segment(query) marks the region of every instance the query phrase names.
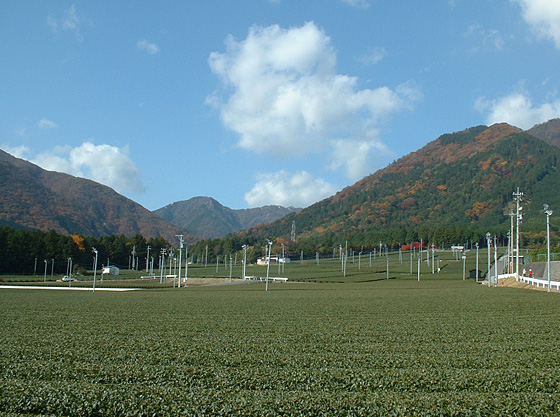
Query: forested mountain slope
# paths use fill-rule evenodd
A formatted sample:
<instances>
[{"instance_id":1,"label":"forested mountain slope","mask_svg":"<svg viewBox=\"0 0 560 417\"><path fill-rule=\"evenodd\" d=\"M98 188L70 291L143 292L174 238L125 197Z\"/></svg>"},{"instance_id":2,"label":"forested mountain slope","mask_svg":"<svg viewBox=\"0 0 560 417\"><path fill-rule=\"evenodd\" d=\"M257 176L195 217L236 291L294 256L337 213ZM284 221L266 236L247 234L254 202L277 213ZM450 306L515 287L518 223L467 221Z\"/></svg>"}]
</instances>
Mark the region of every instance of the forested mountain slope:
<instances>
[{"instance_id":1,"label":"forested mountain slope","mask_svg":"<svg viewBox=\"0 0 560 417\"><path fill-rule=\"evenodd\" d=\"M171 223L177 226L206 238L215 238L246 229L259 224L269 223L297 210L293 207L267 206L255 208L235 210L224 206L214 199L209 197L195 197L188 200L176 202L154 211L160 216Z\"/></svg>"},{"instance_id":2,"label":"forested mountain slope","mask_svg":"<svg viewBox=\"0 0 560 417\"><path fill-rule=\"evenodd\" d=\"M487 229L508 231L510 222L508 205L513 201L512 193L518 186L524 194L523 229L543 229L545 220L541 204L546 203L560 212L560 173L558 169L560 149L519 129L506 124L498 124L490 127L480 126L441 136L421 149L406 156L324 200L264 227L250 229L241 236L267 236L290 244L291 227L295 224L299 246L319 247L326 250L346 239L356 245L374 246L381 240L405 243L421 238L442 242L463 239L481 238Z\"/></svg>"},{"instance_id":3,"label":"forested mountain slope","mask_svg":"<svg viewBox=\"0 0 560 417\"><path fill-rule=\"evenodd\" d=\"M181 233L181 229L169 223L140 205L116 192L110 188L90 180L75 177L62 173L47 171L33 164L0 151L0 225L6 225L18 228L26 228L46 231L53 230L60 233L68 234L79 233L92 236L119 235L132 236L139 233L147 238L164 237L171 242L175 242L177 233ZM198 239L194 236L187 236L187 241L193 242Z\"/></svg>"}]
</instances>

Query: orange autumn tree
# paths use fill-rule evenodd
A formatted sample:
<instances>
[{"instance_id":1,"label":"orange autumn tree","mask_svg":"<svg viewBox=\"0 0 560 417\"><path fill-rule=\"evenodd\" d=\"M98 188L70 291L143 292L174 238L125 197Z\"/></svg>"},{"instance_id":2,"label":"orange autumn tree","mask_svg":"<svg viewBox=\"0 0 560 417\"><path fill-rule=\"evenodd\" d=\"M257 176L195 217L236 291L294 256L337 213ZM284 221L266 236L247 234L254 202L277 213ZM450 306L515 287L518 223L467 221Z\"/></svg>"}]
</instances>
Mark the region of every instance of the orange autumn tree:
<instances>
[{"instance_id":1,"label":"orange autumn tree","mask_svg":"<svg viewBox=\"0 0 560 417\"><path fill-rule=\"evenodd\" d=\"M78 234L72 234L71 237L73 241L80 251L85 251L84 240L85 239Z\"/></svg>"}]
</instances>

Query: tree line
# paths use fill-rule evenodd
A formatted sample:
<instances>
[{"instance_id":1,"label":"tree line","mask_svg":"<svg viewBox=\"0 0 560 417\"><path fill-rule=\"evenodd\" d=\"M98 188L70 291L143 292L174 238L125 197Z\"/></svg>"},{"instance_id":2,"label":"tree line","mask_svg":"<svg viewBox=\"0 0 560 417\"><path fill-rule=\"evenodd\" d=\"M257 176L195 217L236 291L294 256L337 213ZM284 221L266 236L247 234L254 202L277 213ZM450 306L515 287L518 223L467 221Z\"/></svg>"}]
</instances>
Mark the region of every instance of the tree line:
<instances>
[{"instance_id":1,"label":"tree line","mask_svg":"<svg viewBox=\"0 0 560 417\"><path fill-rule=\"evenodd\" d=\"M147 239L139 234L129 237L122 235L117 235L97 237L85 236L80 234L68 235L59 234L53 230L46 232L36 230L16 229L4 225L0 230L0 274L43 275L46 269L47 275L55 274L59 275L67 273L70 258L73 272L93 269L95 255L93 248L98 251L98 268L108 264L124 268L145 269L149 247L149 261L153 258L155 267L159 267L158 260L159 254L163 248L169 248L170 244L163 238L153 238Z\"/></svg>"}]
</instances>

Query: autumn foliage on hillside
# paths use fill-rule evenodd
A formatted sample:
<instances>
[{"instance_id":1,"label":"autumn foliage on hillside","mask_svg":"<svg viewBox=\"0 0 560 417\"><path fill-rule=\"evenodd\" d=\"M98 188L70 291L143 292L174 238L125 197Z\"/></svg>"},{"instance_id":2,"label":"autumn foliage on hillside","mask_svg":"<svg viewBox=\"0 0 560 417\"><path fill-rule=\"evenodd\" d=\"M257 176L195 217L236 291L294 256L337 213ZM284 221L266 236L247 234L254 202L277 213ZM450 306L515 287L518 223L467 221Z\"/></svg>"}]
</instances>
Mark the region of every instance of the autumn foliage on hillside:
<instances>
[{"instance_id":1,"label":"autumn foliage on hillside","mask_svg":"<svg viewBox=\"0 0 560 417\"><path fill-rule=\"evenodd\" d=\"M490 230L505 234L509 228L510 218L504 214L504 209L512 199L512 193L518 186L526 194L524 229L542 228L539 213L543 202L560 207L560 197L556 191L560 185L560 175L558 168L560 149L506 124L498 124L490 127L482 126L442 136L421 149L406 156L325 200L263 228L248 230L249 235L289 236L292 222L297 224L299 245L327 249L328 245L347 240L353 244L374 247L379 240L406 243L423 239L433 242L459 242L469 239L483 239L485 232Z\"/></svg>"}]
</instances>

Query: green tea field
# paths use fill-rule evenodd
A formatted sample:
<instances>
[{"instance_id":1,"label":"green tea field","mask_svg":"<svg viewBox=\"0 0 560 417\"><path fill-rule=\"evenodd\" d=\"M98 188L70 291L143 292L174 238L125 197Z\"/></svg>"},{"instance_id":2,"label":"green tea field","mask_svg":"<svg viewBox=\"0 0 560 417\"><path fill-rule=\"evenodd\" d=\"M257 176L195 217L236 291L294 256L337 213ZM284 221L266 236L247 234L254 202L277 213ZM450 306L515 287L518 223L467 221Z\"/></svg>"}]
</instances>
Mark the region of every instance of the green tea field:
<instances>
[{"instance_id":1,"label":"green tea field","mask_svg":"<svg viewBox=\"0 0 560 417\"><path fill-rule=\"evenodd\" d=\"M63 291L0 289L1 354L0 359L0 415L131 416L220 415L309 415L452 416L504 415L531 416L560 415L560 297L556 293L483 286L456 273L419 280L405 275L382 279L382 272L345 281L339 277L331 282L271 283L267 293L262 284L152 288L126 292Z\"/></svg>"}]
</instances>

